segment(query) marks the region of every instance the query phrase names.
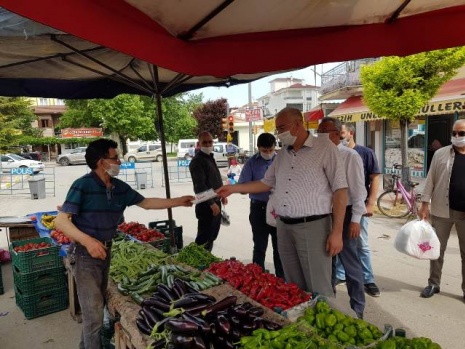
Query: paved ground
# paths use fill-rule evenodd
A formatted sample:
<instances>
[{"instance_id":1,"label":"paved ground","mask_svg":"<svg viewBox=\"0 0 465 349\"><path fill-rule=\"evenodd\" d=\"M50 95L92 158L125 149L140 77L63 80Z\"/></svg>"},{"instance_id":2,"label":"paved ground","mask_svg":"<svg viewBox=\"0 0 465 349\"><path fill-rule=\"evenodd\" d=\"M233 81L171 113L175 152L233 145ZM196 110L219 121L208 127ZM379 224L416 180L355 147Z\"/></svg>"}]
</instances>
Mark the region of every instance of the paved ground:
<instances>
[{"instance_id":1,"label":"paved ground","mask_svg":"<svg viewBox=\"0 0 465 349\"><path fill-rule=\"evenodd\" d=\"M426 284L428 273L428 262L414 259L399 253L393 248L393 240L397 231L405 221L376 216L371 220L370 231L370 243L373 250L373 265L382 294L379 298L367 297L366 319L382 328L387 324L407 329L408 336L427 336L438 342L444 349L461 349L465 340L465 319L463 315L465 307L460 286L461 282L460 255L456 234L451 237L447 251L440 294L430 299L422 299L418 295ZM81 326L72 320L67 310L36 319L26 320L14 301L13 283L10 264L2 267L5 294L0 296L0 313L9 313L0 317L0 347L4 349L31 348L64 349L77 347ZM235 195L231 199L227 209L232 221L231 226L222 228L213 252L224 258L234 256L247 263L251 262L252 242L248 218L248 196ZM35 200L25 197L0 196L0 215L23 215L34 212L52 210L63 201L72 180L85 173L85 166L56 167L56 197L49 196L45 199ZM183 226L185 244L194 240L196 228L196 222L193 210L189 208L174 209L174 216L177 224ZM127 220L136 220L142 223L166 219L166 211L147 211L134 207L127 210L125 215ZM161 185L161 172L159 164L154 164L155 187L140 191L146 196L164 196L164 189ZM335 306L351 314L344 285L339 286ZM192 185L188 183L172 184L171 191L173 196L192 193ZM6 248L5 232L0 234L0 247ZM270 251L267 255L267 268L273 270Z\"/></svg>"}]
</instances>

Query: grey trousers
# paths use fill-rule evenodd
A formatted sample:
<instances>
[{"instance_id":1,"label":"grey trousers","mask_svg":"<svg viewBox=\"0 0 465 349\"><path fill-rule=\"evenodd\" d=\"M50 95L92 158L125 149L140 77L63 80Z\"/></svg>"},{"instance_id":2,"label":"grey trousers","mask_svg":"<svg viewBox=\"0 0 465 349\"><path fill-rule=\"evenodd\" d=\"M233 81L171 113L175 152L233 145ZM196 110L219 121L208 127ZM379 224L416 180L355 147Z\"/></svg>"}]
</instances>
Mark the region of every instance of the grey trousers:
<instances>
[{"instance_id":1,"label":"grey trousers","mask_svg":"<svg viewBox=\"0 0 465 349\"><path fill-rule=\"evenodd\" d=\"M329 216L322 219L310 222L291 225L284 223L278 219L277 224L278 248L279 253L283 267L286 281L297 284L303 290L329 297L335 297L331 283L332 265L332 258L326 251L326 241L331 228L331 218Z\"/></svg>"},{"instance_id":2,"label":"grey trousers","mask_svg":"<svg viewBox=\"0 0 465 349\"><path fill-rule=\"evenodd\" d=\"M432 225L435 229L441 245L440 250L440 257L436 260L430 261L430 275L427 283L430 285L440 286L442 271L444 260L444 255L452 226L455 224L458 236L461 259L462 281L461 285L464 296L465 296L465 212L450 210L449 218L438 217L436 216L431 216Z\"/></svg>"}]
</instances>

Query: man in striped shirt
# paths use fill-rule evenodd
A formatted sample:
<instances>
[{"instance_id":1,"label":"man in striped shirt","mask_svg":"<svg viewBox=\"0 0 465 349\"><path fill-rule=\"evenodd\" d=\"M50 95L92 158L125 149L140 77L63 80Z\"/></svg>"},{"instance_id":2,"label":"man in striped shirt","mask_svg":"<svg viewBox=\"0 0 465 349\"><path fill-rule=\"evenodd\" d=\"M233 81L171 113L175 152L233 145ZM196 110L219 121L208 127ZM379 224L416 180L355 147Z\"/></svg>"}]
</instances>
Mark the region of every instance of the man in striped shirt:
<instances>
[{"instance_id":1,"label":"man in striped shirt","mask_svg":"<svg viewBox=\"0 0 465 349\"><path fill-rule=\"evenodd\" d=\"M342 230L347 200L347 182L343 163L338 150L328 137L315 137L307 132L304 126L301 112L294 108L285 108L277 114L276 126L283 148L278 154L262 180L220 188L217 193L225 198L233 193L254 193L267 192L274 187L274 194L278 199L274 209L279 218L277 222L278 248L283 266L286 281L295 283L300 287L308 291L328 296L334 295L331 282L332 266L332 257L342 251Z\"/></svg>"}]
</instances>

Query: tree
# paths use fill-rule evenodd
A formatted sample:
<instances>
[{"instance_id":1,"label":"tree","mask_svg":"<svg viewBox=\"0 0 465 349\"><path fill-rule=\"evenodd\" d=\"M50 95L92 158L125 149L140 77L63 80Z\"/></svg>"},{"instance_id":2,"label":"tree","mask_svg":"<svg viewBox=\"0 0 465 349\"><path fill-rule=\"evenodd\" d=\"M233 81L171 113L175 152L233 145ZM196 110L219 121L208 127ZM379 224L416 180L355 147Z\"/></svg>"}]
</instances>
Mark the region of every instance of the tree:
<instances>
[{"instance_id":1,"label":"tree","mask_svg":"<svg viewBox=\"0 0 465 349\"><path fill-rule=\"evenodd\" d=\"M68 109L60 120L59 128L76 127L102 127L106 134L117 134L120 143L123 148L123 155L127 152L126 143L128 139L139 139L145 141L158 139L158 133L154 126L155 125L156 105L151 97L123 94L112 99L72 100L65 100ZM195 122L191 115L192 108L200 103L202 95L180 95L163 99L162 104L166 138L168 141L175 142L181 137L192 136L194 132Z\"/></svg>"},{"instance_id":2,"label":"tree","mask_svg":"<svg viewBox=\"0 0 465 349\"><path fill-rule=\"evenodd\" d=\"M207 131L211 133L214 139L221 136L223 132L222 127L222 118L227 116L227 100L223 98L215 101L209 101L194 110L193 116L197 121L197 134L201 131Z\"/></svg>"},{"instance_id":3,"label":"tree","mask_svg":"<svg viewBox=\"0 0 465 349\"><path fill-rule=\"evenodd\" d=\"M419 111L437 92L440 87L457 73L457 69L465 64L465 47L425 52L405 57L386 57L371 65L363 66L361 70L361 79L364 93L363 100L372 112L380 116L399 121L401 129L401 139L402 179L406 184L410 177L407 155L407 136L408 124L414 120Z\"/></svg>"},{"instance_id":4,"label":"tree","mask_svg":"<svg viewBox=\"0 0 465 349\"><path fill-rule=\"evenodd\" d=\"M33 127L32 124L36 119L36 117L33 113L31 103L28 99L21 97L0 97L0 147L5 150L14 145L17 145L18 139L22 136L40 136L42 132L38 129Z\"/></svg>"}]
</instances>

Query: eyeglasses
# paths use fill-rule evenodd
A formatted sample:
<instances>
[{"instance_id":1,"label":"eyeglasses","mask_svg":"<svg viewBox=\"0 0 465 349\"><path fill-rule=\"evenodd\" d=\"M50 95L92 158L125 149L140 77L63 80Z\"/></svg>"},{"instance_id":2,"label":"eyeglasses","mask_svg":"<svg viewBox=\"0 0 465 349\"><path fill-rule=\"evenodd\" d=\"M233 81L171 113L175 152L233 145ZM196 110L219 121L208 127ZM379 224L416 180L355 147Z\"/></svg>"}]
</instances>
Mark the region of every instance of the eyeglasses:
<instances>
[{"instance_id":1,"label":"eyeglasses","mask_svg":"<svg viewBox=\"0 0 465 349\"><path fill-rule=\"evenodd\" d=\"M465 131L452 131L452 136L455 137L458 135L458 136L463 137L465 136Z\"/></svg>"},{"instance_id":2,"label":"eyeglasses","mask_svg":"<svg viewBox=\"0 0 465 349\"><path fill-rule=\"evenodd\" d=\"M109 157L103 158L107 160L119 161L119 156L117 155L113 157Z\"/></svg>"},{"instance_id":3,"label":"eyeglasses","mask_svg":"<svg viewBox=\"0 0 465 349\"><path fill-rule=\"evenodd\" d=\"M293 124L293 122L291 122L289 123L278 126L276 126L276 131L277 129L278 133L280 133L284 132L288 127L288 126Z\"/></svg>"}]
</instances>

